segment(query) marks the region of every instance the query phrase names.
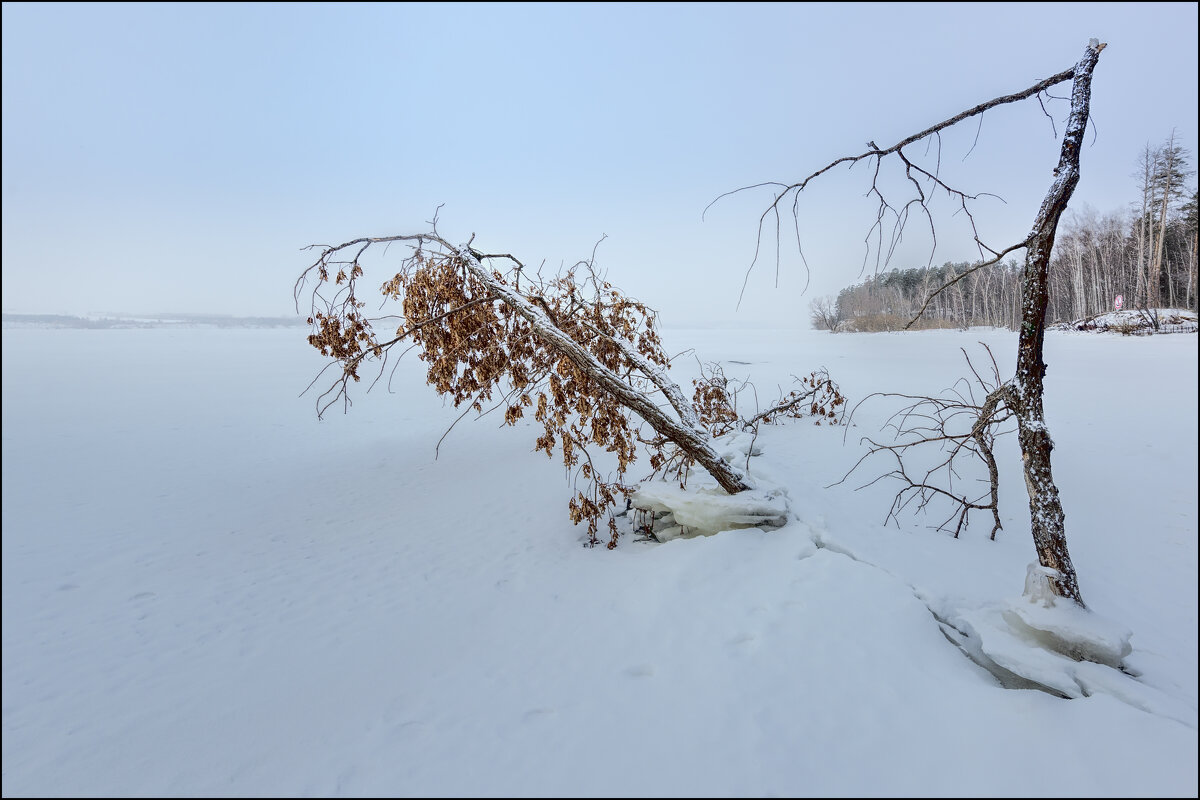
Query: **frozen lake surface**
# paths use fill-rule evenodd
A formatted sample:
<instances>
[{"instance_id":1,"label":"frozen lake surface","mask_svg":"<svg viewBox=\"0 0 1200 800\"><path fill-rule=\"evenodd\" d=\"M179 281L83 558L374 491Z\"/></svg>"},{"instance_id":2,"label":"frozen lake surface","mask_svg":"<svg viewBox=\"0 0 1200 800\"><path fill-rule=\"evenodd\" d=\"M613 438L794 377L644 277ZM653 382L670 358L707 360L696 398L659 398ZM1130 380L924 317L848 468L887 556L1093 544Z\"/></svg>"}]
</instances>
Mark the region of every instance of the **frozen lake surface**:
<instances>
[{"instance_id":1,"label":"frozen lake surface","mask_svg":"<svg viewBox=\"0 0 1200 800\"><path fill-rule=\"evenodd\" d=\"M1071 550L1089 608L1131 631L1130 675L1098 666L1100 690L1075 700L1002 685L949 641L933 612L981 615L1020 598L1033 549L1015 436L1000 440L1002 531L992 543L982 514L958 541L932 528L941 518L904 515L899 526L883 524L895 485L853 490L876 472L834 487L895 405L867 403L849 431L802 421L762 428L754 471L787 488L793 521L779 530L746 529L659 544L623 539L617 550L587 549L565 513L569 490L560 464L534 452L535 422L501 429L498 416L463 422L433 451L457 413L425 386L421 363L411 357L347 413L316 420L313 396L297 397L323 364L298 330L177 329L3 331L3 794L7 796L382 795L854 795L1196 796L1197 785L1197 337L1049 333L1046 407ZM764 404L791 378L825 365L853 405L873 391L937 393L965 372L961 353L990 343L1006 377L1013 369L1015 333L993 330L841 335L804 331L666 330L667 349L722 362L728 375L753 379ZM682 358L675 377L687 388L697 365Z\"/></svg>"}]
</instances>

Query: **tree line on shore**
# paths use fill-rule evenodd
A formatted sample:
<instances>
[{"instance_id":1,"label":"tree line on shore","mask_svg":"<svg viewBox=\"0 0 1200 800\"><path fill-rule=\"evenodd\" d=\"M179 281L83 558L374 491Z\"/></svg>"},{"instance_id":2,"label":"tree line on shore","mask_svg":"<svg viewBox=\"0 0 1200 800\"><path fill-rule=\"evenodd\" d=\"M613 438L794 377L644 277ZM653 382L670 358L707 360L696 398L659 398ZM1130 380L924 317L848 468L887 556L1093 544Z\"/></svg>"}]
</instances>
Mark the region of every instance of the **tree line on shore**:
<instances>
[{"instance_id":1,"label":"tree line on shore","mask_svg":"<svg viewBox=\"0 0 1200 800\"><path fill-rule=\"evenodd\" d=\"M1188 181L1196 173L1189 168L1191 155L1172 134L1161 146L1146 145L1136 163L1138 197L1127 208L1101 213L1090 207L1067 214L1059 230L1049 276L1049 323L1078 320L1111 310L1118 295L1126 308L1197 308L1197 191ZM966 327L977 325L1016 328L1021 320L1021 264L1013 258L985 266L962 262L881 272L843 290L835 297L818 298L810 304L811 322L816 329L865 331L898 330L907 327L933 292L948 284L952 284L935 296L913 328Z\"/></svg>"}]
</instances>

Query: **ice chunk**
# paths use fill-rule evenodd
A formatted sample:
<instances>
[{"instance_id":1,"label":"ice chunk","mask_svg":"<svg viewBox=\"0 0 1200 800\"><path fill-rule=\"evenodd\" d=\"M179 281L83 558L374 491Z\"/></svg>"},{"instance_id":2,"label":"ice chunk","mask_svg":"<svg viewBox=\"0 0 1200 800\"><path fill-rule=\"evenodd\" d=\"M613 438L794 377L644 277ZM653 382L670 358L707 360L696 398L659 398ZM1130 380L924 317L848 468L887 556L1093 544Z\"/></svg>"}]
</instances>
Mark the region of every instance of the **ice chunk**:
<instances>
[{"instance_id":1,"label":"ice chunk","mask_svg":"<svg viewBox=\"0 0 1200 800\"><path fill-rule=\"evenodd\" d=\"M1050 581L1061 577L1061 573L1055 569L1044 567L1036 563L1031 563L1027 568L1027 572L1023 595L1031 603L1039 603L1046 607L1054 606L1055 596Z\"/></svg>"},{"instance_id":2,"label":"ice chunk","mask_svg":"<svg viewBox=\"0 0 1200 800\"><path fill-rule=\"evenodd\" d=\"M977 662L995 674L1002 684L1009 685L1008 676L1016 676L1039 687L1068 698L1077 698L1085 695L1076 678L1070 662L1062 656L1044 649L1012 629L995 606L963 613L955 621L971 640Z\"/></svg>"},{"instance_id":3,"label":"ice chunk","mask_svg":"<svg viewBox=\"0 0 1200 800\"><path fill-rule=\"evenodd\" d=\"M1143 709L1159 706L1154 692L1138 683L1124 669L1123 660L1132 653L1131 631L1067 599L1055 596L1049 581L1060 573L1033 563L1028 569L1022 597L958 612L945 608L941 612L948 624L962 636L950 637L968 656L995 675L1003 685L1021 688L1022 681L1070 699L1102 692Z\"/></svg>"},{"instance_id":4,"label":"ice chunk","mask_svg":"<svg viewBox=\"0 0 1200 800\"><path fill-rule=\"evenodd\" d=\"M1076 661L1089 661L1120 669L1122 661L1132 652L1131 631L1071 601L1052 595L1049 579L1058 575L1057 571L1031 563L1027 571L1026 586L1023 598L1009 602L1003 612L1005 620L1015 633Z\"/></svg>"},{"instance_id":5,"label":"ice chunk","mask_svg":"<svg viewBox=\"0 0 1200 800\"><path fill-rule=\"evenodd\" d=\"M640 486L631 496L633 507L647 511L671 513L675 526L681 526L693 535L709 535L726 530L755 527L780 527L787 523L788 516L787 493L779 487L749 490L732 495L717 487L704 487L692 489L681 489L677 484L653 480ZM665 529L655 535L662 540L664 535L674 538L683 532L675 532L670 536Z\"/></svg>"}]
</instances>

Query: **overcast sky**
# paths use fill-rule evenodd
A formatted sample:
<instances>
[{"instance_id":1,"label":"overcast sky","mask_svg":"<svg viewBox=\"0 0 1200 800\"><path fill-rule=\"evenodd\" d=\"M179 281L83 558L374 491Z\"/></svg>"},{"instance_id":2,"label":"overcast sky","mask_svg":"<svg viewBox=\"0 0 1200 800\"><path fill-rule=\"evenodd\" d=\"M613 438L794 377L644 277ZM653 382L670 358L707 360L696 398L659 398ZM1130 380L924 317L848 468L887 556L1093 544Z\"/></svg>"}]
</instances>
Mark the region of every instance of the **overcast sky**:
<instances>
[{"instance_id":1,"label":"overcast sky","mask_svg":"<svg viewBox=\"0 0 1200 800\"><path fill-rule=\"evenodd\" d=\"M1088 204L1102 212L1125 207L1136 197L1135 165L1141 148L1175 135L1194 154L1197 134L1197 4L1107 3L1078 4L316 5L3 4L3 308L10 313L189 312L270 315L292 314L292 281L314 258L302 246L423 230L439 204L442 234L552 268L588 256L602 235L597 262L625 291L660 309L665 323L806 324L807 302L859 280L872 212L869 168L839 169L811 186L798 209L811 282L786 241L777 280L772 229L766 258L752 273L740 310L736 303L769 193L743 193L703 209L722 192L763 181L794 182L841 155L862 153L869 139L884 147L979 102L1021 90L1076 63L1091 36L1108 43L1094 75L1092 114L1073 210ZM1007 203L981 198L975 211L985 242L1003 247L1024 237L1051 180L1060 145L1036 100L990 112L942 140L941 175L972 192L995 192ZM969 231L943 202L934 262L973 259ZM917 221L891 267L922 266L928 261L930 242ZM1061 136L1066 102L1048 103Z\"/></svg>"}]
</instances>

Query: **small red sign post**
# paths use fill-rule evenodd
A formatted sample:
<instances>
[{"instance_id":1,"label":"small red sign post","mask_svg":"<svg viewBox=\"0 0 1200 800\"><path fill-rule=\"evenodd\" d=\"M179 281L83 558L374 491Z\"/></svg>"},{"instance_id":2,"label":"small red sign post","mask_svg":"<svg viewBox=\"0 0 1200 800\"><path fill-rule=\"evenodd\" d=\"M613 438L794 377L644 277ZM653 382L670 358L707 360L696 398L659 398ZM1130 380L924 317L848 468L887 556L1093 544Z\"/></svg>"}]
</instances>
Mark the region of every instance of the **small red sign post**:
<instances>
[{"instance_id":1,"label":"small red sign post","mask_svg":"<svg viewBox=\"0 0 1200 800\"><path fill-rule=\"evenodd\" d=\"M1118 311L1122 309L1124 300L1123 295L1117 294L1114 300L1114 308Z\"/></svg>"}]
</instances>

